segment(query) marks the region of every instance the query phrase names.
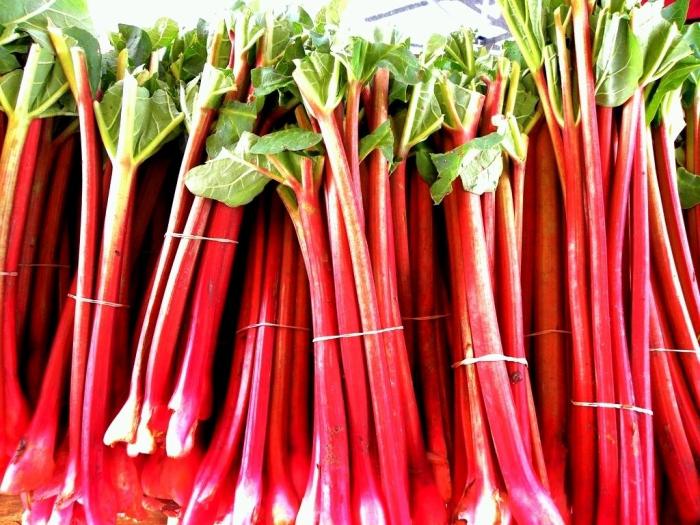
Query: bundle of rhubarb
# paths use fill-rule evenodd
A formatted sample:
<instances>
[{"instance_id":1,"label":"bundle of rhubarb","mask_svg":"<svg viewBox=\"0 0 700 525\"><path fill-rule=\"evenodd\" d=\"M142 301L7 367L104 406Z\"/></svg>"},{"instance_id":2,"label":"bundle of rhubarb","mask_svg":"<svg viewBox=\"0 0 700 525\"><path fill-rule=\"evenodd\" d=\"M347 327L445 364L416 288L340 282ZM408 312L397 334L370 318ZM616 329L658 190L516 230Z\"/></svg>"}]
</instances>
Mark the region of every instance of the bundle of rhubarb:
<instances>
[{"instance_id":1,"label":"bundle of rhubarb","mask_svg":"<svg viewBox=\"0 0 700 525\"><path fill-rule=\"evenodd\" d=\"M700 519L700 291L695 275L700 266L700 25L684 25L688 2L651 2L499 0L515 40L486 50L468 29L432 37L419 52L396 30L358 36L343 25L341 2L332 2L313 18L300 7L267 12L238 2L219 23L184 30L165 17L147 29L121 24L101 49L82 0L0 1L0 364L0 492L21 496L26 524L114 524L120 515L140 520L155 512L183 524L301 523L424 524L697 523Z\"/></svg>"}]
</instances>

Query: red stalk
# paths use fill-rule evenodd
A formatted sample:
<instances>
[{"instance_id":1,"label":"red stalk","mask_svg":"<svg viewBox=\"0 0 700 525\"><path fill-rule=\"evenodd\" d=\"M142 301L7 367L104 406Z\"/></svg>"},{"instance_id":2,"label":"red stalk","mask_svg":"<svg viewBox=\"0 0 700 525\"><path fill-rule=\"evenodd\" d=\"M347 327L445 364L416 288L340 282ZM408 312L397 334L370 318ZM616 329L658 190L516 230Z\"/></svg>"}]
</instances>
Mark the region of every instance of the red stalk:
<instances>
[{"instance_id":1,"label":"red stalk","mask_svg":"<svg viewBox=\"0 0 700 525\"><path fill-rule=\"evenodd\" d=\"M685 300L695 333L700 332L700 294L683 218L677 186L675 146L668 129L668 124L662 119L658 127L654 127L652 141L655 155L658 184L663 206L663 211L672 251L673 257Z\"/></svg>"},{"instance_id":2,"label":"red stalk","mask_svg":"<svg viewBox=\"0 0 700 525\"><path fill-rule=\"evenodd\" d=\"M61 412L61 406L66 380L71 347L73 320L75 309L74 301L69 301L62 310L47 363L37 404L30 423L24 434L19 441L14 455L4 474L0 488L3 493L15 494L37 490L47 485L53 476L56 467L54 458ZM71 290L75 292L75 280Z\"/></svg>"},{"instance_id":3,"label":"red stalk","mask_svg":"<svg viewBox=\"0 0 700 525\"><path fill-rule=\"evenodd\" d=\"M225 512L229 509L216 508L222 496L222 487L231 469L242 438L250 394L257 328L249 328L260 321L259 317L264 271L263 272L266 244L265 221L262 206L258 210L246 267L246 278L237 328L239 332L235 342L232 366L223 412L220 416L209 448L198 469L191 496L183 512L183 524L197 524L212 518L218 511ZM229 487L232 495L234 487ZM231 496L229 506L233 500Z\"/></svg>"},{"instance_id":4,"label":"red stalk","mask_svg":"<svg viewBox=\"0 0 700 525\"><path fill-rule=\"evenodd\" d=\"M659 281L659 300L663 302L669 325L673 332L673 339L678 348L700 351L700 348L683 293L676 265L673 256L668 230L665 223L661 197L652 154L649 150L651 146L648 142L648 179L651 253L656 277ZM689 378L689 388L695 403L700 402L700 364L695 354L683 354L682 360Z\"/></svg>"},{"instance_id":5,"label":"red stalk","mask_svg":"<svg viewBox=\"0 0 700 525\"><path fill-rule=\"evenodd\" d=\"M567 334L557 332L566 330L564 285L565 263L561 249L563 238L563 213L561 207L556 164L549 134L546 129L541 129L533 140L536 149L530 151L529 162L533 163L534 191L529 205L534 208L534 220L531 226L534 230L533 300L534 306L533 343L536 395L543 450L551 492L560 512L567 522L571 519L566 490L567 462L566 432L569 403L566 360L567 346Z\"/></svg>"},{"instance_id":6,"label":"red stalk","mask_svg":"<svg viewBox=\"0 0 700 525\"><path fill-rule=\"evenodd\" d=\"M348 442L351 459L351 468L352 514L357 523L382 523L386 521L385 512L378 489L373 457L372 415L369 410L369 394L366 382L367 373L362 351L362 340L358 338L345 338L339 340L341 360L343 369L350 435ZM328 228L335 288L335 298L339 333L357 333L361 331L361 327L348 244L336 186L330 176L326 178L326 202L328 222ZM402 434L403 427L397 427L394 446L400 447L405 458L405 439ZM408 473L402 481L407 486Z\"/></svg>"},{"instance_id":7,"label":"red stalk","mask_svg":"<svg viewBox=\"0 0 700 525\"><path fill-rule=\"evenodd\" d=\"M501 176L495 193L496 205L496 252L498 256L498 265L494 274L499 285L496 290L499 310L499 324L502 335L504 353L512 357L525 358L523 325L522 298L512 195L509 173L505 172ZM531 433L530 424L530 409L528 397L529 379L527 371L522 365L515 363L507 363L507 367L521 434L528 437ZM525 440L525 447L528 458L532 460L532 444L530 440Z\"/></svg>"},{"instance_id":8,"label":"red stalk","mask_svg":"<svg viewBox=\"0 0 700 525\"><path fill-rule=\"evenodd\" d=\"M338 340L326 339L314 343L314 426L311 469L306 490L297 517L299 523L311 522L350 523L350 474L347 421L345 415L340 369ZM333 286L333 275L327 261L329 250L328 239L318 196L318 185L313 176L311 161L307 159L301 162L302 176L300 186L296 186L297 208L283 194L283 198L294 224L307 271L313 315L313 328L314 338L338 334L337 316ZM338 135L338 151L342 151Z\"/></svg>"},{"instance_id":9,"label":"red stalk","mask_svg":"<svg viewBox=\"0 0 700 525\"><path fill-rule=\"evenodd\" d=\"M568 290L573 349L572 369L573 373L571 395L573 400L594 398L594 370L591 354L592 340L589 307L589 286L586 275L587 259L587 249L581 156L580 127L576 123L573 102L573 88L570 73L570 62L569 55L562 46L564 37L561 21L557 19L557 35L560 43L559 64L563 96L564 126L563 140L566 153L564 170L558 173L563 177L562 192L564 196L566 223ZM573 483L578 489L572 493L572 515L576 523L591 523L594 519L594 510L596 474L596 451L595 442L596 424L595 411L589 408L573 406L571 410L569 437ZM550 122L550 136L554 142Z\"/></svg>"},{"instance_id":10,"label":"red stalk","mask_svg":"<svg viewBox=\"0 0 700 525\"><path fill-rule=\"evenodd\" d=\"M269 326L261 326L256 329L255 354L253 365L253 381L251 386L249 406L239 472L234 498L232 521L233 525L241 525L262 514L262 509L265 484L263 474L265 459L265 449L271 392L272 367L276 329ZM264 271L265 279L263 283L262 298L259 313L259 323L274 322L278 309L278 301L281 273L280 262L282 254L283 235L282 208L276 201L270 212L270 221L268 225L268 243Z\"/></svg>"},{"instance_id":11,"label":"red stalk","mask_svg":"<svg viewBox=\"0 0 700 525\"><path fill-rule=\"evenodd\" d=\"M480 135L485 135L496 130L493 119L497 114L501 113L506 92L507 77L504 79L503 70L499 64L494 80L489 81L484 102L483 114L479 129ZM495 286L496 244L496 197L495 192L486 192L481 197L481 203L487 249L490 273L492 281L492 286Z\"/></svg>"},{"instance_id":12,"label":"red stalk","mask_svg":"<svg viewBox=\"0 0 700 525\"><path fill-rule=\"evenodd\" d=\"M285 419L288 414L292 415L291 419L299 417L294 407L288 402L293 382L300 379L292 376L293 369L295 330L290 328L281 328L277 330L274 351L267 450L266 510L273 523L292 523L296 516L299 500L293 484L292 471L288 467L290 456L287 444L288 430ZM280 266L279 299L278 312L274 322L290 327L294 325L297 285L307 286L297 279L297 267L299 263L298 249L292 224L288 218L283 218L283 235L282 254Z\"/></svg>"},{"instance_id":13,"label":"red stalk","mask_svg":"<svg viewBox=\"0 0 700 525\"><path fill-rule=\"evenodd\" d=\"M614 369L614 379L618 402L627 405L635 406L634 387L631 376L627 335L625 296L624 284L628 277L623 260L624 245L629 206L630 185L637 133L638 121L643 93L640 87L623 107L619 145L616 157L608 210L608 253L610 316ZM619 413L620 469L620 485L619 520L624 523L642 523L644 519L645 496L643 490L643 460L639 453L641 446L639 439L639 417L635 412L622 409Z\"/></svg>"},{"instance_id":14,"label":"red stalk","mask_svg":"<svg viewBox=\"0 0 700 525\"><path fill-rule=\"evenodd\" d=\"M632 179L631 202L632 249L631 260L632 271L631 290L631 318L635 321L631 324L630 337L632 374L636 402L643 407L652 407L650 360L650 354L646 350L650 345L650 297L651 293L650 278L650 251L646 149L643 105L640 105L637 123ZM657 523L658 517L655 484L655 460L653 420L642 415L640 419L640 436L644 486L642 488L645 500L644 518L647 524Z\"/></svg>"},{"instance_id":15,"label":"red stalk","mask_svg":"<svg viewBox=\"0 0 700 525\"><path fill-rule=\"evenodd\" d=\"M589 268L591 312L591 338L595 368L596 400L600 402L614 402L615 396L613 377L613 370L608 273L607 260L605 208L601 159L596 113L594 80L592 62L588 4L583 0L572 0L572 19L581 116L584 176L584 195L588 221ZM619 480L619 452L616 414L612 410L596 409L598 445L598 487L597 518L599 523L618 519Z\"/></svg>"},{"instance_id":16,"label":"red stalk","mask_svg":"<svg viewBox=\"0 0 700 525\"><path fill-rule=\"evenodd\" d=\"M610 182L617 156L618 155L614 154L613 147L612 133L613 129L613 107L597 106L597 115L599 138L599 142L601 150L601 167L604 201L608 203L611 189L611 185L614 181Z\"/></svg>"},{"instance_id":17,"label":"red stalk","mask_svg":"<svg viewBox=\"0 0 700 525\"><path fill-rule=\"evenodd\" d=\"M409 243L408 212L407 205L408 185L406 175L406 159L404 158L396 167L389 177L390 194L394 242L394 248L398 297L401 312L405 315L410 315L413 310L413 297L412 276ZM412 323L405 323L403 333L410 363L414 369L417 349L415 343L414 327Z\"/></svg>"},{"instance_id":18,"label":"red stalk","mask_svg":"<svg viewBox=\"0 0 700 525\"><path fill-rule=\"evenodd\" d=\"M651 374L654 414L655 434L662 461L667 477L670 492L675 502L681 518L689 523L696 522L700 519L700 503L696 496L700 490L700 481L694 459L684 429L684 423L679 411L668 362L670 356L664 352L654 352L651 361ZM654 292L651 296L651 318L650 347L655 348L668 348L672 340L668 337L669 327L664 323L658 303L658 286L655 282Z\"/></svg>"},{"instance_id":19,"label":"red stalk","mask_svg":"<svg viewBox=\"0 0 700 525\"><path fill-rule=\"evenodd\" d=\"M347 86L345 108L345 115L343 132L344 144L351 172L353 188L361 203L363 194L361 186L359 154L359 138L358 134L359 124L359 113L360 101L362 92L360 83L356 81L350 81ZM364 228L364 221L361 226ZM361 218L364 220L364 214Z\"/></svg>"},{"instance_id":20,"label":"red stalk","mask_svg":"<svg viewBox=\"0 0 700 525\"><path fill-rule=\"evenodd\" d=\"M72 170L75 142L71 136L64 143L55 146L56 151L54 169L51 178L51 190L46 201L42 232L38 252L37 263L48 266L35 268L31 305L28 321L30 328L27 332L28 344L36 364L30 363L30 367L40 367L46 356L46 350L50 344L56 303L55 298L58 272L56 268L50 266L57 263L63 215L68 184Z\"/></svg>"},{"instance_id":21,"label":"red stalk","mask_svg":"<svg viewBox=\"0 0 700 525\"><path fill-rule=\"evenodd\" d=\"M692 173L698 174L700 171L700 89L696 89L694 98L691 104L689 104L686 110L686 123L687 123L685 156L687 169ZM691 253L696 275L700 270L700 207L696 206L687 211L686 224Z\"/></svg>"},{"instance_id":22,"label":"red stalk","mask_svg":"<svg viewBox=\"0 0 700 525\"><path fill-rule=\"evenodd\" d=\"M86 59L83 52L76 50L73 54L77 90L76 97L80 127L81 151L82 158L81 169L82 176L79 250L76 289L76 295L80 297L93 297L96 274L97 246L100 208L101 156L98 146L97 133ZM60 509L62 502L71 498L75 492L78 482L84 386L86 365L89 349L92 315L92 305L85 302L78 302L75 307L71 364L71 376L69 402L69 419L68 430L69 452L64 483L55 505Z\"/></svg>"},{"instance_id":23,"label":"red stalk","mask_svg":"<svg viewBox=\"0 0 700 525\"><path fill-rule=\"evenodd\" d=\"M400 406L389 388L391 374L383 346L386 338L373 332L386 327L381 326L376 293L367 243L362 226L362 207L351 185L351 172L342 144L342 140L333 115L318 111L313 112L320 126L338 193L348 238L363 331L373 333L363 337L370 385L383 486L387 501L388 515L397 523L407 523L409 519L407 500L396 480L401 478L402 460L393 444L395 433L399 420Z\"/></svg>"},{"instance_id":24,"label":"red stalk","mask_svg":"<svg viewBox=\"0 0 700 525\"><path fill-rule=\"evenodd\" d=\"M31 295L31 284L35 269L31 264L36 263L36 253L39 247L39 239L43 226L42 221L44 213L46 198L49 188L50 176L55 150L52 146L52 125L45 125L42 132L41 143L39 147L45 154L40 156L37 160L30 200L30 205L24 235L24 243L20 260L19 274L18 278L17 334L22 337L25 333L27 310Z\"/></svg>"},{"instance_id":25,"label":"red stalk","mask_svg":"<svg viewBox=\"0 0 700 525\"><path fill-rule=\"evenodd\" d=\"M212 408L207 406L206 399L211 399L211 385L205 378L210 374L218 335L229 286L240 228L243 216L243 208L231 208L216 202L206 234L210 238L228 239L233 242L207 241L202 254L192 300L192 317L190 329L192 336L188 341L176 386L167 407L172 410L166 438L166 449L169 456L176 457L185 454L191 447L198 420L208 419Z\"/></svg>"},{"instance_id":26,"label":"red stalk","mask_svg":"<svg viewBox=\"0 0 700 525\"><path fill-rule=\"evenodd\" d=\"M417 271L414 276L415 286L414 306L410 311L417 319L404 318L404 325L415 323L415 327L418 371L422 390L421 398L428 458L431 463L434 477L443 500L448 503L452 497L452 481L450 473L449 453L450 445L448 381L445 359L441 354L445 347L438 342L438 331L441 326L441 320L428 318L444 313L439 310L438 296L436 292L437 282L435 274L431 271ZM433 216L433 205L428 185L417 178L411 186L410 198L411 204L411 229L412 235L410 248L413 256L413 267L427 269L435 266L435 246Z\"/></svg>"},{"instance_id":27,"label":"red stalk","mask_svg":"<svg viewBox=\"0 0 700 525\"><path fill-rule=\"evenodd\" d=\"M526 162L521 162L513 159L512 164L512 176L513 198L515 229L517 246L518 260L521 276L523 271L522 267L523 263L523 233L524 211L525 186L526 170Z\"/></svg>"},{"instance_id":28,"label":"red stalk","mask_svg":"<svg viewBox=\"0 0 700 525\"><path fill-rule=\"evenodd\" d=\"M311 319L308 278L303 264L299 264L297 269L296 302L293 325L300 328L307 327L309 332L299 329L294 332L292 372L291 390L288 399L287 411L294 411L295 416L288 419L287 431L289 436L289 467L296 492L299 497L303 496L310 467L311 441L310 427L311 429L310 400L311 392L309 387L311 372L311 348L309 334L311 327Z\"/></svg>"},{"instance_id":29,"label":"red stalk","mask_svg":"<svg viewBox=\"0 0 700 525\"><path fill-rule=\"evenodd\" d=\"M396 366L400 401L403 411L402 419L405 423L407 453L410 472L412 507L411 512L415 523L441 522L446 520L445 510L426 456L410 367L406 340L401 332L397 331L388 334L386 349L388 361ZM403 326L398 295L397 272L397 259L395 255L394 229L389 179L389 166L381 151L374 151L370 158L370 226L368 238L381 322L383 326ZM381 125L388 117L389 71L380 68L374 76L372 118L374 127ZM404 187L401 196L405 212L406 206L406 192ZM408 251L408 235L406 231L405 244ZM409 296L408 308L413 302ZM409 225L404 217L406 229ZM407 262L410 256L406 253Z\"/></svg>"},{"instance_id":30,"label":"red stalk","mask_svg":"<svg viewBox=\"0 0 700 525\"><path fill-rule=\"evenodd\" d=\"M23 137L17 136L23 134L8 129L0 163L0 184L3 189L0 201L0 270L0 279L0 319L3 323L0 327L0 358L2 362L4 397L3 403L5 447L0 452L0 467L4 470L6 463L25 429L30 417L25 395L20 384L17 352L18 348L15 318L16 312L15 306L17 290L17 273L28 206L28 199L35 170L42 125L41 121L36 120L31 123Z\"/></svg>"}]
</instances>

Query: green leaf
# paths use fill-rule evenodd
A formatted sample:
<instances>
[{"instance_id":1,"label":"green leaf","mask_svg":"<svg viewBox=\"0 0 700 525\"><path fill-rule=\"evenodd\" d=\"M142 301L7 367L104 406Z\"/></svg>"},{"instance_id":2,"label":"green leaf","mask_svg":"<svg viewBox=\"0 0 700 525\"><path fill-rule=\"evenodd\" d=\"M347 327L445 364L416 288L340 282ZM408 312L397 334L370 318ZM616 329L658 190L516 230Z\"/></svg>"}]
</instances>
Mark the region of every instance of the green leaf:
<instances>
[{"instance_id":1,"label":"green leaf","mask_svg":"<svg viewBox=\"0 0 700 525\"><path fill-rule=\"evenodd\" d=\"M201 75L197 78L185 84L181 82L179 95L180 101L180 106L183 110L185 114L185 123L189 129L196 114L202 109L218 109L223 99L224 95L234 89L232 74L229 69L223 70L212 66L206 62Z\"/></svg>"},{"instance_id":2,"label":"green leaf","mask_svg":"<svg viewBox=\"0 0 700 525\"><path fill-rule=\"evenodd\" d=\"M110 33L110 41L118 53L126 48L129 59L129 65L134 68L148 63L153 49L152 43L148 33L142 29L133 25L123 24L118 24L118 32Z\"/></svg>"},{"instance_id":3,"label":"green leaf","mask_svg":"<svg viewBox=\"0 0 700 525\"><path fill-rule=\"evenodd\" d=\"M675 63L692 54L692 50L689 44L683 39L678 26L663 18L661 12L662 2L655 1L646 3L632 11L632 26L640 45L641 52L644 58L643 74L641 83L645 85L659 78L673 67Z\"/></svg>"},{"instance_id":4,"label":"green leaf","mask_svg":"<svg viewBox=\"0 0 700 525\"><path fill-rule=\"evenodd\" d=\"M685 81L694 73L700 71L700 60L695 57L687 57L675 64L671 70L659 80L650 98L646 103L646 122L650 123L656 115L666 94L682 86Z\"/></svg>"},{"instance_id":5,"label":"green leaf","mask_svg":"<svg viewBox=\"0 0 700 525\"><path fill-rule=\"evenodd\" d=\"M167 17L161 17L147 31L153 50L169 47L177 38L179 34L179 26L174 20Z\"/></svg>"},{"instance_id":6,"label":"green leaf","mask_svg":"<svg viewBox=\"0 0 700 525\"><path fill-rule=\"evenodd\" d=\"M359 160L362 161L373 151L379 149L389 163L393 162L394 138L390 120L386 120L371 133L360 140L359 147Z\"/></svg>"},{"instance_id":7,"label":"green leaf","mask_svg":"<svg viewBox=\"0 0 700 525\"><path fill-rule=\"evenodd\" d=\"M440 128L443 122L443 115L438 101L435 95L435 74L429 80L415 85L412 92L405 120L398 151L400 156L405 156L413 146L423 141Z\"/></svg>"},{"instance_id":8,"label":"green leaf","mask_svg":"<svg viewBox=\"0 0 700 525\"><path fill-rule=\"evenodd\" d=\"M519 83L513 111L513 115L516 119L518 125L520 129L527 129L531 120L535 117L537 106L539 102L539 97L535 89L530 87L527 82L524 82L522 77Z\"/></svg>"},{"instance_id":9,"label":"green leaf","mask_svg":"<svg viewBox=\"0 0 700 525\"><path fill-rule=\"evenodd\" d=\"M416 149L415 159L418 172L420 176L428 185L432 185L436 180L438 175L434 165L430 157L431 153L427 148L420 144Z\"/></svg>"},{"instance_id":10,"label":"green leaf","mask_svg":"<svg viewBox=\"0 0 700 525\"><path fill-rule=\"evenodd\" d=\"M237 55L241 56L248 52L264 34L265 30L264 22L261 14L248 8L244 8L235 15L234 38L234 48Z\"/></svg>"},{"instance_id":11,"label":"green leaf","mask_svg":"<svg viewBox=\"0 0 700 525\"><path fill-rule=\"evenodd\" d=\"M101 101L96 104L96 115L103 141L110 156L114 161L119 150L137 165L141 163L160 149L162 145L173 139L177 134L179 125L185 117L177 109L169 95L163 90L158 90L151 94L147 88L137 86L134 77L128 75L125 79L116 83L106 91ZM129 84L128 89L124 90L127 82Z\"/></svg>"},{"instance_id":12,"label":"green leaf","mask_svg":"<svg viewBox=\"0 0 700 525\"><path fill-rule=\"evenodd\" d=\"M4 47L0 47L0 75L3 75L13 70L17 69L21 67L19 62L14 54L9 51Z\"/></svg>"},{"instance_id":13,"label":"green leaf","mask_svg":"<svg viewBox=\"0 0 700 525\"><path fill-rule=\"evenodd\" d=\"M421 66L426 69L433 65L434 62L444 54L448 41L447 36L436 34L430 37L426 43L420 56L419 59Z\"/></svg>"},{"instance_id":14,"label":"green leaf","mask_svg":"<svg viewBox=\"0 0 700 525\"><path fill-rule=\"evenodd\" d=\"M291 87L294 83L293 79L291 75L294 68L293 64L287 62L281 63L274 67L264 67L252 69L251 78L254 87L256 96L265 96L280 90Z\"/></svg>"},{"instance_id":15,"label":"green leaf","mask_svg":"<svg viewBox=\"0 0 700 525\"><path fill-rule=\"evenodd\" d=\"M677 170L677 184L682 208L687 209L692 208L699 204L700 204L700 176L693 173L684 168L679 166Z\"/></svg>"},{"instance_id":16,"label":"green leaf","mask_svg":"<svg viewBox=\"0 0 700 525\"><path fill-rule=\"evenodd\" d=\"M343 13L347 7L348 3L348 0L329 0L319 11L316 18L316 22L321 24L328 25L338 26L341 21Z\"/></svg>"},{"instance_id":17,"label":"green leaf","mask_svg":"<svg viewBox=\"0 0 700 525\"><path fill-rule=\"evenodd\" d=\"M49 22L58 28L77 27L94 33L94 31L86 0L0 0L0 26L4 26L7 34L11 34L15 28L29 33L36 42L45 47L50 47L50 40L46 32Z\"/></svg>"},{"instance_id":18,"label":"green leaf","mask_svg":"<svg viewBox=\"0 0 700 525\"><path fill-rule=\"evenodd\" d=\"M39 57L39 63L31 90L30 101L30 111L34 116L38 116L49 109L68 89L68 82L61 67L53 53L48 49L42 47Z\"/></svg>"},{"instance_id":19,"label":"green leaf","mask_svg":"<svg viewBox=\"0 0 700 525\"><path fill-rule=\"evenodd\" d=\"M461 130L471 120L478 117L478 113L481 109L481 102L484 96L473 90L462 86L454 82L446 75L441 75L437 81L437 87L435 94L439 104L440 110L444 115L444 124L448 129L455 130Z\"/></svg>"},{"instance_id":20,"label":"green leaf","mask_svg":"<svg viewBox=\"0 0 700 525\"><path fill-rule=\"evenodd\" d=\"M503 136L495 132L485 136L474 139L445 154L431 154L431 158L438 173L437 179L431 187L431 195L436 203L440 203L444 197L452 192L452 184L457 178L461 179L464 190L481 195L481 194L495 190L503 170L503 163L501 147Z\"/></svg>"},{"instance_id":21,"label":"green leaf","mask_svg":"<svg viewBox=\"0 0 700 525\"><path fill-rule=\"evenodd\" d=\"M418 79L418 61L404 43L396 43L372 42L359 37L351 37L349 42L344 48L334 50L335 56L344 64L349 80L358 82L363 85L367 84L373 77L378 67L386 67L397 77L406 83L415 83Z\"/></svg>"},{"instance_id":22,"label":"green leaf","mask_svg":"<svg viewBox=\"0 0 700 525\"><path fill-rule=\"evenodd\" d=\"M394 77L391 77L390 80L389 103L391 104L392 102L397 101L404 103L408 102L408 84L399 80Z\"/></svg>"},{"instance_id":23,"label":"green leaf","mask_svg":"<svg viewBox=\"0 0 700 525\"><path fill-rule=\"evenodd\" d=\"M231 101L219 109L219 116L215 126L214 131L207 139L206 145L208 155L212 158L217 157L223 148L230 148L238 141L245 132L252 132L257 118L257 109L255 103L244 103L236 101Z\"/></svg>"},{"instance_id":24,"label":"green leaf","mask_svg":"<svg viewBox=\"0 0 700 525\"><path fill-rule=\"evenodd\" d=\"M197 77L202 71L207 58L207 52L208 30L206 21L200 19L196 27L186 32L174 41L170 50L171 60L172 63L170 67L172 73L176 79L187 82Z\"/></svg>"},{"instance_id":25,"label":"green leaf","mask_svg":"<svg viewBox=\"0 0 700 525\"><path fill-rule=\"evenodd\" d=\"M259 159L251 159L246 150L249 148L245 137L239 143L234 150L224 149L213 159L200 166L194 168L187 173L185 183L188 189L197 196L213 199L233 207L247 204L260 194L271 179L267 176L257 163Z\"/></svg>"},{"instance_id":26,"label":"green leaf","mask_svg":"<svg viewBox=\"0 0 700 525\"><path fill-rule=\"evenodd\" d=\"M307 149L321 142L322 136L317 133L296 127L292 127L281 131L271 133L259 138L257 142L251 147L250 152L254 154L260 154L267 155L279 153L283 151L298 151Z\"/></svg>"},{"instance_id":27,"label":"green leaf","mask_svg":"<svg viewBox=\"0 0 700 525\"><path fill-rule=\"evenodd\" d=\"M671 23L675 23L678 27L682 27L685 23L687 16L689 4L689 0L677 0L664 8L661 11L663 17Z\"/></svg>"},{"instance_id":28,"label":"green leaf","mask_svg":"<svg viewBox=\"0 0 700 525\"><path fill-rule=\"evenodd\" d=\"M340 62L328 53L313 52L304 58L294 60L296 67L292 75L301 93L313 112L324 114L328 114L334 110L341 101L345 86L340 69Z\"/></svg>"},{"instance_id":29,"label":"green leaf","mask_svg":"<svg viewBox=\"0 0 700 525\"><path fill-rule=\"evenodd\" d=\"M78 27L72 27L62 30L69 48L76 46L82 48L85 54L88 70L90 84L93 94L99 88L101 76L102 56L99 43L95 37L90 32Z\"/></svg>"},{"instance_id":30,"label":"green leaf","mask_svg":"<svg viewBox=\"0 0 700 525\"><path fill-rule=\"evenodd\" d=\"M463 28L458 31L451 33L445 48L445 54L458 66L461 71L471 77L474 77L475 71L474 32L465 28Z\"/></svg>"},{"instance_id":31,"label":"green leaf","mask_svg":"<svg viewBox=\"0 0 700 525\"><path fill-rule=\"evenodd\" d=\"M632 31L629 17L616 13L606 15L602 37L600 41L600 48L596 58L595 66L596 84L596 102L600 105L611 107L616 107L621 105L632 96L638 85L642 72L642 57L636 37Z\"/></svg>"},{"instance_id":32,"label":"green leaf","mask_svg":"<svg viewBox=\"0 0 700 525\"><path fill-rule=\"evenodd\" d=\"M304 28L303 23L285 15L275 17L271 11L265 14L265 25L262 48L263 50L263 66L268 66L273 65L280 61L285 55L287 48L298 39Z\"/></svg>"}]
</instances>

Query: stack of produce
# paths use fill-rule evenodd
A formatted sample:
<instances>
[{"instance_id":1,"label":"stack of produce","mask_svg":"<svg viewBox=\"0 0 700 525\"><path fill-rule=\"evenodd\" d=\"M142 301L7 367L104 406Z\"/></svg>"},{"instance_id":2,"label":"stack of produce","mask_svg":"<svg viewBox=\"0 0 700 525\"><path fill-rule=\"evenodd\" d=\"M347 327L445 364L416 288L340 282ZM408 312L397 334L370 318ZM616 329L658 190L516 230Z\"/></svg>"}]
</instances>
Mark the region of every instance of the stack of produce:
<instances>
[{"instance_id":1,"label":"stack of produce","mask_svg":"<svg viewBox=\"0 0 700 525\"><path fill-rule=\"evenodd\" d=\"M484 49L467 29L430 38L418 56L397 31L352 37L343 27L339 5L332 2L313 19L300 8L269 12L237 4L219 24L183 30L167 18L146 29L120 24L109 49L99 49L83 0L21 0L0 9L0 189L0 492L21 495L26 523L114 523L120 515L142 520L152 510L186 524L300 523L423 524L460 523L697 523L700 519L700 290L695 276L700 267L700 25L684 25L688 2L557 2L498 0L514 38L499 50Z\"/></svg>"}]
</instances>

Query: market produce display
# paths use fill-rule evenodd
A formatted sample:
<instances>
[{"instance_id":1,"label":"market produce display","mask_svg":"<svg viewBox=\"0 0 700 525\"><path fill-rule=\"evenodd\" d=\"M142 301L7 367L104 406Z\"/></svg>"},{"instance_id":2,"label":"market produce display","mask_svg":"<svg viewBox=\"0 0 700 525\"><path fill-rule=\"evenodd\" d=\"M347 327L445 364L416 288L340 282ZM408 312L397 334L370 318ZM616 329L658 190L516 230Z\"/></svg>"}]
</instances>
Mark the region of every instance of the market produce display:
<instances>
[{"instance_id":1,"label":"market produce display","mask_svg":"<svg viewBox=\"0 0 700 525\"><path fill-rule=\"evenodd\" d=\"M341 2L332 2L313 17L298 7L266 12L238 1L219 22L184 29L165 17L145 29L121 23L102 48L94 36L84 0L0 0L0 493L20 496L26 524L112 524L120 515L139 520L155 511L181 524L429 524L700 523L700 226L700 24L686 24L688 2L498 0L513 39L497 49L483 48L468 29L432 37L417 56L397 29L357 37L343 28Z\"/></svg>"}]
</instances>

